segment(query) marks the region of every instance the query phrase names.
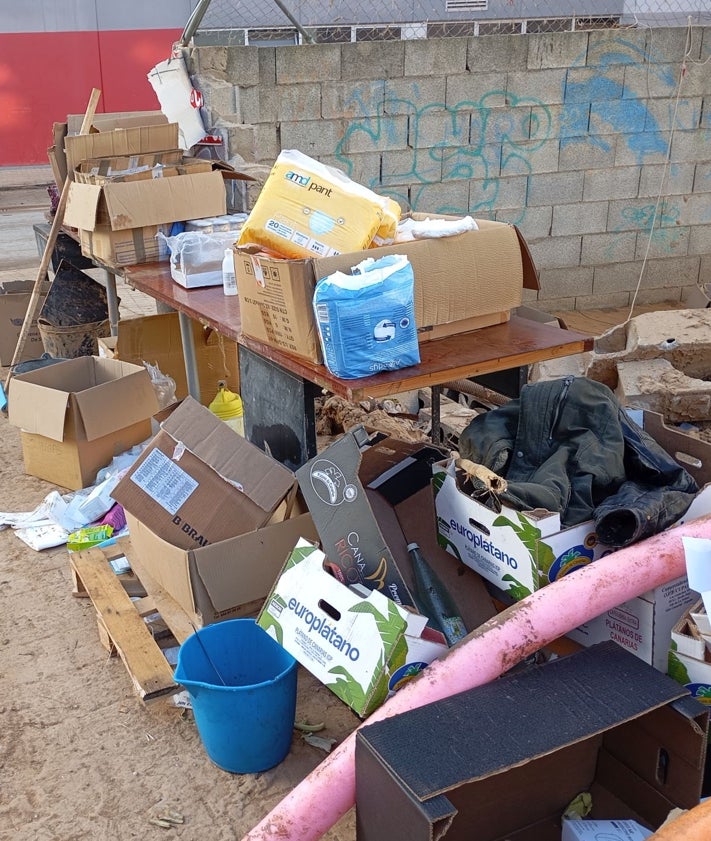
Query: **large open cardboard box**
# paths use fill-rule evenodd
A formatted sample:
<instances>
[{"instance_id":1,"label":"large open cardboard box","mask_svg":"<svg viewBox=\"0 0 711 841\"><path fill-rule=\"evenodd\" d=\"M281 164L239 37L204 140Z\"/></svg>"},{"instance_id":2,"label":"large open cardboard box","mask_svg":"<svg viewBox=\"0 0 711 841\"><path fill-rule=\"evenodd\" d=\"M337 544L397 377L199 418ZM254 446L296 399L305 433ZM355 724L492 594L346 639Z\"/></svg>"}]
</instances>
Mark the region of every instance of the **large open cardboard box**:
<instances>
[{"instance_id":1,"label":"large open cardboard box","mask_svg":"<svg viewBox=\"0 0 711 841\"><path fill-rule=\"evenodd\" d=\"M26 280L0 282L0 365L9 366L12 362L34 286L34 281ZM17 362L38 358L45 352L35 316L26 335L24 348ZM40 286L40 298L35 312L39 313L49 288L49 281Z\"/></svg>"},{"instance_id":2,"label":"large open cardboard box","mask_svg":"<svg viewBox=\"0 0 711 841\"><path fill-rule=\"evenodd\" d=\"M680 685L609 641L521 672L513 672L482 686L361 728L356 736L356 816L358 841L390 841L395 838L500 841L561 841L561 815L570 802L583 791L592 793L592 819L630 819L657 830L673 808L689 809L698 804L702 789L709 714Z\"/></svg>"},{"instance_id":3,"label":"large open cardboard box","mask_svg":"<svg viewBox=\"0 0 711 841\"><path fill-rule=\"evenodd\" d=\"M158 402L146 368L123 362L95 357L78 357L11 378L9 392L9 423L21 428L21 439L26 472L65 488L75 490L92 485L98 470L110 463L115 456L151 437L151 418L158 410Z\"/></svg>"},{"instance_id":4,"label":"large open cardboard box","mask_svg":"<svg viewBox=\"0 0 711 841\"><path fill-rule=\"evenodd\" d=\"M448 237L418 240L333 257L287 260L267 256L246 245L235 250L235 265L240 298L243 331L246 335L320 363L322 358L312 304L314 287L318 280L337 271L347 272L365 258L377 258L390 254L405 254L412 264L415 281L415 315L420 342L508 321L511 310L522 304L522 288L538 289L537 272L525 241L516 226L478 219L479 230ZM423 219L428 214L412 214L415 219Z\"/></svg>"},{"instance_id":5,"label":"large open cardboard box","mask_svg":"<svg viewBox=\"0 0 711 841\"><path fill-rule=\"evenodd\" d=\"M162 372L171 376L176 382L176 397L181 400L188 395L188 389L178 313L164 313L157 315L121 320L118 326L118 336L98 339L99 355L142 365L144 361L159 367ZM230 390L239 393L239 357L237 344L196 321L192 321L192 328L201 403L208 406L217 394L219 381L224 381Z\"/></svg>"},{"instance_id":6,"label":"large open cardboard box","mask_svg":"<svg viewBox=\"0 0 711 841\"><path fill-rule=\"evenodd\" d=\"M79 229L82 253L111 266L121 266L157 260L167 256L167 247L156 238L159 230L166 234L171 223L188 219L222 215L226 213L226 193L222 173L210 170L147 180L87 184L74 181L70 184L65 213L65 224Z\"/></svg>"},{"instance_id":7,"label":"large open cardboard box","mask_svg":"<svg viewBox=\"0 0 711 841\"><path fill-rule=\"evenodd\" d=\"M243 615L247 604L266 597L286 557L300 536L316 539L310 516L299 507L295 475L235 432L194 399L187 397L163 423L161 429L114 490L113 497L126 511L133 548L138 553L142 565L198 625Z\"/></svg>"},{"instance_id":8,"label":"large open cardboard box","mask_svg":"<svg viewBox=\"0 0 711 841\"><path fill-rule=\"evenodd\" d=\"M438 546L434 524L434 507L430 482L432 464L442 451L426 442L406 442L378 433L370 435L361 425L348 432L296 471L297 479L321 539L322 547L335 574L342 582L379 590L399 604L414 606L415 579L407 549L408 543L417 542L425 557L454 599L466 627L471 631L494 615L495 611L482 579L463 564L454 562L451 556Z\"/></svg>"}]
</instances>

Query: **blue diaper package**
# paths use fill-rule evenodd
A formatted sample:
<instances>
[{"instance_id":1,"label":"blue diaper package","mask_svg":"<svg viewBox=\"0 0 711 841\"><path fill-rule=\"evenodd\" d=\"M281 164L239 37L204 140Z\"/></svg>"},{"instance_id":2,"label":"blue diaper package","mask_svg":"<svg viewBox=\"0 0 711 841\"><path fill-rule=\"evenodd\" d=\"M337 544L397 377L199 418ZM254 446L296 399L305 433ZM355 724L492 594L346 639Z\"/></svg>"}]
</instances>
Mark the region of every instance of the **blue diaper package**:
<instances>
[{"instance_id":1,"label":"blue diaper package","mask_svg":"<svg viewBox=\"0 0 711 841\"><path fill-rule=\"evenodd\" d=\"M364 377L383 371L400 369L419 363L420 359L414 311L414 278L411 264L405 255L389 255L379 259L367 258L353 268L350 275L338 272L323 278L316 285L313 303L325 364L334 375L344 379Z\"/></svg>"}]
</instances>

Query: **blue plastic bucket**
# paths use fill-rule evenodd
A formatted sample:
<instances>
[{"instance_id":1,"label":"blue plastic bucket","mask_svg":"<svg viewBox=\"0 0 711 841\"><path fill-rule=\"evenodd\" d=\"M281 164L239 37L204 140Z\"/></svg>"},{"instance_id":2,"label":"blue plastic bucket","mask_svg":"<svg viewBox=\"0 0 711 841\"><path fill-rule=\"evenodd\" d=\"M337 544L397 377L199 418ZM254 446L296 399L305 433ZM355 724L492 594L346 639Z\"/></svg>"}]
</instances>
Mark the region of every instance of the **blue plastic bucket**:
<instances>
[{"instance_id":1,"label":"blue plastic bucket","mask_svg":"<svg viewBox=\"0 0 711 841\"><path fill-rule=\"evenodd\" d=\"M266 770L280 763L287 755L290 749L296 707L297 661L252 619L235 619L221 622L201 628L183 642L179 650L175 680L186 688L191 698L196 725L203 745L210 759L219 767L232 773L254 773Z\"/></svg>"}]
</instances>

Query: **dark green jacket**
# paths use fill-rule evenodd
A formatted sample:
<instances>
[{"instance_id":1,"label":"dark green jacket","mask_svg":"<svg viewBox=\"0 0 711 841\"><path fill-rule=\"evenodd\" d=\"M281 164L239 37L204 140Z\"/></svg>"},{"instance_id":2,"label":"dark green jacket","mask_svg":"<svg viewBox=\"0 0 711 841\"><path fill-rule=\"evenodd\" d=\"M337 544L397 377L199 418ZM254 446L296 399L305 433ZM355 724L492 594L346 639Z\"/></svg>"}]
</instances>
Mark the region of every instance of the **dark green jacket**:
<instances>
[{"instance_id":1,"label":"dark green jacket","mask_svg":"<svg viewBox=\"0 0 711 841\"><path fill-rule=\"evenodd\" d=\"M485 465L508 481L508 489L501 497L506 503L522 510L540 508L560 512L564 528L594 518L599 539L609 546L620 547L659 532L682 516L699 490L695 481L651 436L635 424L608 387L586 377L569 377L524 385L519 398L474 418L460 437L460 456Z\"/></svg>"}]
</instances>

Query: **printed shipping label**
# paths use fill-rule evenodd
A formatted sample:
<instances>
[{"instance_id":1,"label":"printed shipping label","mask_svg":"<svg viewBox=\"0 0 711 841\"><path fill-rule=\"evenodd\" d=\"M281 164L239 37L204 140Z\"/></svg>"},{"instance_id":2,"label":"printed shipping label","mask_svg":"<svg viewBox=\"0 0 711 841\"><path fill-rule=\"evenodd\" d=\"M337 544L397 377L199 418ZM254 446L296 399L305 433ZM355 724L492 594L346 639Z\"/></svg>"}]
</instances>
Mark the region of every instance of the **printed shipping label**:
<instances>
[{"instance_id":1,"label":"printed shipping label","mask_svg":"<svg viewBox=\"0 0 711 841\"><path fill-rule=\"evenodd\" d=\"M179 467L169 458L159 450L152 450L141 465L137 469L131 477L132 481L173 516L197 488L199 483L191 476Z\"/></svg>"}]
</instances>

